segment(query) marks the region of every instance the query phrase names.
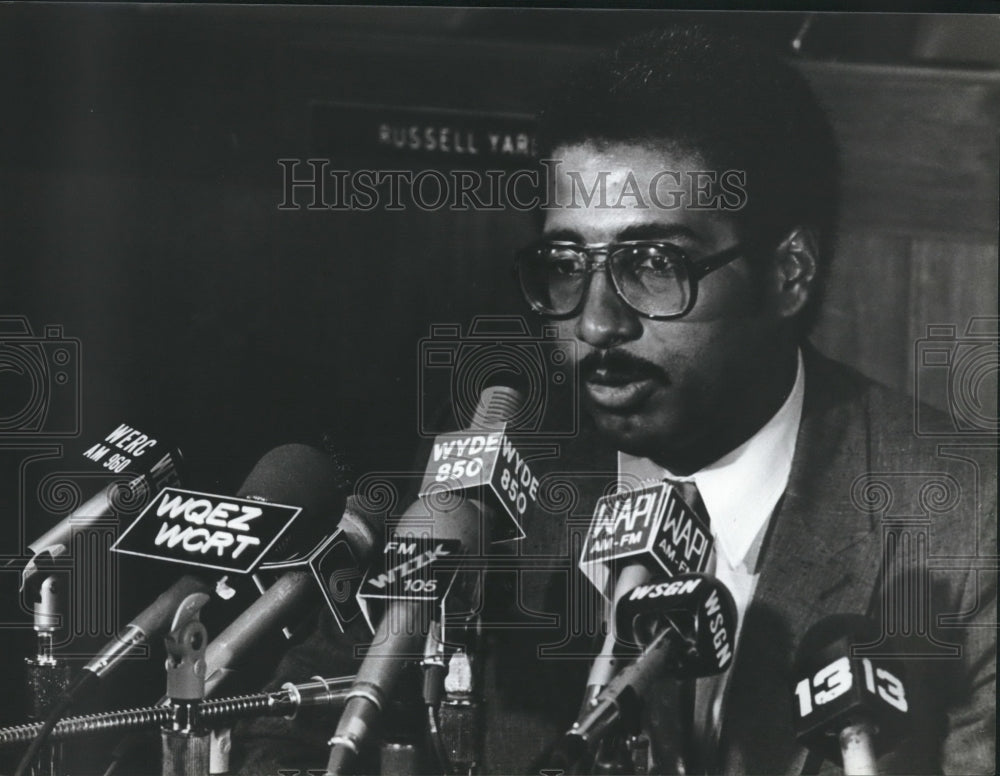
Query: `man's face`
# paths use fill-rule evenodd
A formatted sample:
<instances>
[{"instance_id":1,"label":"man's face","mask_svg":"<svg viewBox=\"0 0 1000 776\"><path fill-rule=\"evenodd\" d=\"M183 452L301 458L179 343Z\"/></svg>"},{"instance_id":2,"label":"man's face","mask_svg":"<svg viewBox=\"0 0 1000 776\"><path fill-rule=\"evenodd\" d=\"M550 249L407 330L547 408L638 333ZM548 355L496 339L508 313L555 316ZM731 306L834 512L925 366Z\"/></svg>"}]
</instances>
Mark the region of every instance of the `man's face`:
<instances>
[{"instance_id":1,"label":"man's face","mask_svg":"<svg viewBox=\"0 0 1000 776\"><path fill-rule=\"evenodd\" d=\"M559 322L560 336L577 340L584 403L598 426L619 449L683 468L685 456L720 456L752 434L778 408L788 388L788 342L781 337L780 321L767 267L754 269L742 256L699 280L696 304L684 318L652 321L629 308L616 294L605 271L594 273L579 315ZM707 169L696 155L672 153L642 145L616 144L600 147L588 143L558 149L553 158L562 163L555 169L555 202L566 204L574 200L571 173L577 173L575 207L557 206L547 211L544 238L589 243L653 239L673 243L695 260L738 244L739 234L731 212L674 206L667 188L676 189L676 178L659 176L658 206L646 195L655 176L663 170L679 172L683 183L690 172ZM586 205L580 194L580 178L589 191L601 173L607 173L607 198L602 204L596 196ZM629 196L618 199L630 175L644 198L643 204Z\"/></svg>"}]
</instances>

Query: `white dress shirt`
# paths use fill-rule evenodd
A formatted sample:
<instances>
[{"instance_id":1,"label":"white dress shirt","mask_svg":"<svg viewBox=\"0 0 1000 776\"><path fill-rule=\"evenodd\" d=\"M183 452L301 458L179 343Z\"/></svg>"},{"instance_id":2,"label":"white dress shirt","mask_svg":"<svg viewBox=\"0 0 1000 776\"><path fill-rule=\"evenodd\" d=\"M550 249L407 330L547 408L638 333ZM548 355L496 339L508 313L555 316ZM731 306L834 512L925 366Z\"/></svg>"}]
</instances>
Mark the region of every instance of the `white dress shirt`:
<instances>
[{"instance_id":1,"label":"white dress shirt","mask_svg":"<svg viewBox=\"0 0 1000 776\"><path fill-rule=\"evenodd\" d=\"M732 593L736 604L738 619L735 648L737 654L744 617L758 581L758 559L768 523L787 485L801 419L805 382L802 354L800 350L794 386L776 414L747 441L718 460L691 475L679 477L649 460L618 452L618 476L661 482L664 478L695 483L710 518L715 547L712 572ZM697 681L695 703L694 733L699 746L708 753L715 748L721 726L721 712L728 680L728 672Z\"/></svg>"}]
</instances>

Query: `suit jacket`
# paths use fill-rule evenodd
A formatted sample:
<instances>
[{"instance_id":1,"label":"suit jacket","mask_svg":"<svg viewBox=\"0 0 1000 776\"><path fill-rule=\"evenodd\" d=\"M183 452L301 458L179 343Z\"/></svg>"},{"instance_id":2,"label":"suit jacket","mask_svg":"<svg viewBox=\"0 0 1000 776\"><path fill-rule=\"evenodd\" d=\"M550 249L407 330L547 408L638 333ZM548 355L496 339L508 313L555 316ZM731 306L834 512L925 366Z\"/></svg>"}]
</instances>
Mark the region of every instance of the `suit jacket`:
<instances>
[{"instance_id":1,"label":"suit jacket","mask_svg":"<svg viewBox=\"0 0 1000 776\"><path fill-rule=\"evenodd\" d=\"M723 709L720 742L710 773L839 773L836 760L798 745L793 728L793 659L800 641L811 625L831 614L869 614L883 624L883 648L903 658L909 715L908 733L879 761L882 773L991 773L995 771L996 637L996 457L992 442L927 439L915 434L912 402L811 351L806 356L806 394L796 451L786 492L770 522L761 555L758 584L744 621ZM616 454L585 426L575 438L552 447L534 463L542 471L541 508L524 521L525 539L508 546L509 561L487 575L483 766L488 773L535 773L552 763L561 735L577 716L589 664L601 639L601 602L575 566L596 499L615 485ZM276 774L279 767L322 768L336 717L319 715L287 723L259 721L237 731L235 763L241 774ZM274 683L348 671L354 665L349 643L322 614L316 632L284 659ZM684 724L678 718L679 682L665 677L647 692L647 722L654 750L665 763Z\"/></svg>"}]
</instances>

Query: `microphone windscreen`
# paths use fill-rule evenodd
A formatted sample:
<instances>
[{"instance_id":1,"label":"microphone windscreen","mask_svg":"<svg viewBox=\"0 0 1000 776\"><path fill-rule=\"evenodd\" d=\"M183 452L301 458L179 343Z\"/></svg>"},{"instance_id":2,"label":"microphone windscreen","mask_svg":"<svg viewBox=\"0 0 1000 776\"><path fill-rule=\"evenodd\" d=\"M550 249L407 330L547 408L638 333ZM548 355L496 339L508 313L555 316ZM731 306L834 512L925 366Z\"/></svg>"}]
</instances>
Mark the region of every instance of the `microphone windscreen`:
<instances>
[{"instance_id":1,"label":"microphone windscreen","mask_svg":"<svg viewBox=\"0 0 1000 776\"><path fill-rule=\"evenodd\" d=\"M792 679L794 722L797 740L835 761L840 757L837 735L847 727L862 722L871 724L875 732L874 743L876 755L886 751L898 740L909 723L909 711L904 664L889 654L881 655L860 648L878 646L882 639L882 629L879 623L866 616L845 613L828 616L814 624L802 638L795 657Z\"/></svg>"},{"instance_id":2,"label":"microphone windscreen","mask_svg":"<svg viewBox=\"0 0 1000 776\"><path fill-rule=\"evenodd\" d=\"M845 644L856 646L876 643L879 639L879 628L875 621L864 615L843 613L828 616L813 624L803 637L796 652L795 666L797 670L802 670L824 659L831 650L836 651L839 645Z\"/></svg>"},{"instance_id":3,"label":"microphone windscreen","mask_svg":"<svg viewBox=\"0 0 1000 776\"><path fill-rule=\"evenodd\" d=\"M256 464L237 493L237 497L299 507L303 510L290 530L286 532L268 555L270 561L278 561L293 548L297 550L311 546L326 534L335 529L344 511L347 489L343 466L338 459L310 446L299 444L287 444L269 451Z\"/></svg>"},{"instance_id":4,"label":"microphone windscreen","mask_svg":"<svg viewBox=\"0 0 1000 776\"><path fill-rule=\"evenodd\" d=\"M497 428L505 422L515 422L525 403L524 393L510 386L496 385L483 390L468 430L480 430Z\"/></svg>"},{"instance_id":5,"label":"microphone windscreen","mask_svg":"<svg viewBox=\"0 0 1000 776\"><path fill-rule=\"evenodd\" d=\"M382 547L386 540L385 521L385 514L369 512L362 507L363 501L353 494L346 499L343 515L342 526L351 534L355 545L354 549L361 555L366 556Z\"/></svg>"},{"instance_id":6,"label":"microphone windscreen","mask_svg":"<svg viewBox=\"0 0 1000 776\"><path fill-rule=\"evenodd\" d=\"M287 444L269 451L256 464L237 493L237 497L257 499L275 503L286 503L301 507L304 511L328 514L336 512L339 518L345 497L339 485L339 468L331 458L315 448L300 444Z\"/></svg>"},{"instance_id":7,"label":"microphone windscreen","mask_svg":"<svg viewBox=\"0 0 1000 776\"><path fill-rule=\"evenodd\" d=\"M668 577L659 577L637 586L617 600L615 615L618 634L632 634L638 644L653 639L665 628L670 629L676 647L668 669L675 675L688 678L713 675L729 670L734 654L738 615L732 594L724 584L709 575L694 573Z\"/></svg>"}]
</instances>

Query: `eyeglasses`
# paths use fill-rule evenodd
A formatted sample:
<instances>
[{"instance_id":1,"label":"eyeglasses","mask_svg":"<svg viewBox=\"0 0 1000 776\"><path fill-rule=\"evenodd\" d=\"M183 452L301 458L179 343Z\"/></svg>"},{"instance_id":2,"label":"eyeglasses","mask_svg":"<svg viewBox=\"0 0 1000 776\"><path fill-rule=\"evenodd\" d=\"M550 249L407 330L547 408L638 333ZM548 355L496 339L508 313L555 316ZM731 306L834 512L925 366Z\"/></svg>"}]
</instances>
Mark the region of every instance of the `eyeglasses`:
<instances>
[{"instance_id":1,"label":"eyeglasses","mask_svg":"<svg viewBox=\"0 0 1000 776\"><path fill-rule=\"evenodd\" d=\"M515 273L526 301L539 314L549 318L568 318L578 314L586 296L592 272L607 271L617 296L634 311L647 318L656 319L678 318L688 313L696 302L698 281L713 271L733 261L744 253L743 245L737 244L717 253L694 260L674 244L655 241L633 241L584 245L560 241L540 241L518 252L515 263ZM606 256L604 260L594 259L598 255Z\"/></svg>"}]
</instances>

